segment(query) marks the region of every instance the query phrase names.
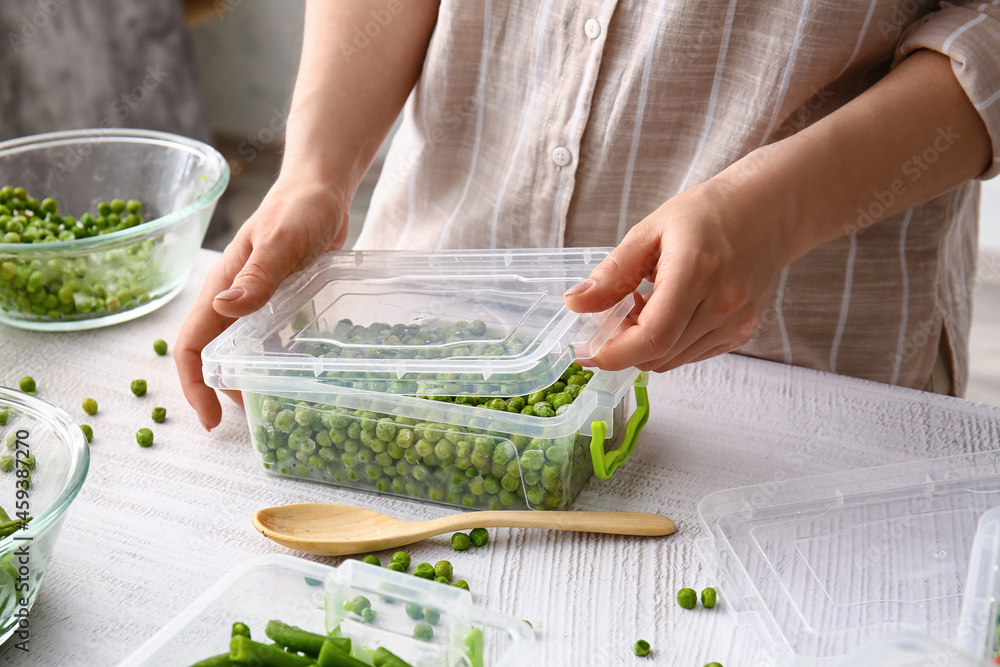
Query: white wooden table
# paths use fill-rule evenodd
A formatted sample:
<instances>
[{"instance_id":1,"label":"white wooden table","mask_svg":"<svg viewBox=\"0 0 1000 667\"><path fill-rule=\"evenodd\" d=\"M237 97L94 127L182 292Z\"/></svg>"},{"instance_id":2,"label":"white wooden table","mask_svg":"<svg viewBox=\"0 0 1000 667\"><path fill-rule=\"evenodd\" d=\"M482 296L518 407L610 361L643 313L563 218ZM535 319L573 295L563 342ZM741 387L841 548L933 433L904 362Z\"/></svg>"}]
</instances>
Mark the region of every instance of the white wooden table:
<instances>
[{"instance_id":1,"label":"white wooden table","mask_svg":"<svg viewBox=\"0 0 1000 667\"><path fill-rule=\"evenodd\" d=\"M723 608L686 612L673 602L677 588L713 585L694 552L700 534L696 506L700 498L718 489L807 475L1000 447L1000 408L729 355L650 379L652 413L633 458L608 481L591 480L577 500L575 509L654 511L673 517L680 528L673 537L648 539L496 529L487 550L457 554L443 537L410 548L416 560L450 559L471 584L480 605L534 622L544 649L537 665L638 665L630 647L641 636L652 643L653 652L644 664L699 666L715 659L728 667L769 664L768 651L753 632L735 625ZM90 395L100 400L100 414L87 419L95 431L88 479L68 513L51 564L31 614L29 654L15 650L12 641L0 648L0 665L113 665L135 648L236 563L256 554L291 552L261 537L249 521L259 507L303 501L326 501L362 505L404 518L425 519L449 513L446 509L265 476L254 459L242 411L227 403L222 425L208 435L183 399L172 359L155 356L151 342L160 337L172 343L217 253L202 250L187 289L169 305L137 321L83 333L43 334L0 328L0 384L11 386L29 372L37 379L39 394L82 420L81 399ZM156 429L156 444L148 450L137 447L133 435L155 404L168 408L167 422ZM128 391L131 379L147 378L150 392L139 400ZM336 565L341 559L315 559Z\"/></svg>"}]
</instances>

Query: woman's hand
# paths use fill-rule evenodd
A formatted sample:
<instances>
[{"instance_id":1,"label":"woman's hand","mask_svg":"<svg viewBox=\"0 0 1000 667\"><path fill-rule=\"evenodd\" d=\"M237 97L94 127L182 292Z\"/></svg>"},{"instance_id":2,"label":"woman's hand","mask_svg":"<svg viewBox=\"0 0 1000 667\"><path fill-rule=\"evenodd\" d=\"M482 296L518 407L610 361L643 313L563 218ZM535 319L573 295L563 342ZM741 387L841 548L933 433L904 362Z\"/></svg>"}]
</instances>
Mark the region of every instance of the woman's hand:
<instances>
[{"instance_id":1,"label":"woman's hand","mask_svg":"<svg viewBox=\"0 0 1000 667\"><path fill-rule=\"evenodd\" d=\"M641 370L664 371L734 350L748 342L771 299L783 267L791 261L789 245L779 219L756 219L739 212L742 199L739 194L710 182L689 189L671 199L630 230L619 246L594 270L588 280L566 291L566 304L576 312L596 312L612 306L638 287L644 277L654 284L653 294L643 297L637 295L637 307L620 330L591 361L603 369L616 370L634 366Z\"/></svg>"},{"instance_id":2,"label":"woman's hand","mask_svg":"<svg viewBox=\"0 0 1000 667\"><path fill-rule=\"evenodd\" d=\"M184 323L175 345L175 359L185 397L195 410L207 430L217 426L221 420L221 407L215 391L203 384L201 350L236 319L255 311L264 305L287 276L308 266L323 252L342 248L347 236L349 204L344 196L328 186L312 182L301 184L292 179L290 184L279 179L266 196L258 209L246 222L208 275L196 304ZM239 394L230 396L239 403Z\"/></svg>"}]
</instances>

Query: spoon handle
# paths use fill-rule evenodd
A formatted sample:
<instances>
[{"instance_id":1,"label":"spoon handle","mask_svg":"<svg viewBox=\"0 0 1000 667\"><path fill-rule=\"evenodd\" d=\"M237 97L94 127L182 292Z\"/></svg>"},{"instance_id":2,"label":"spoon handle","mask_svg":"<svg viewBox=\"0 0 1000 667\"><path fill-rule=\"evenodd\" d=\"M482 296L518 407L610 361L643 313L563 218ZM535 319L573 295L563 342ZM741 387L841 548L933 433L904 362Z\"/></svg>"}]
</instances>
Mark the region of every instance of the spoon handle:
<instances>
[{"instance_id":1,"label":"spoon handle","mask_svg":"<svg viewBox=\"0 0 1000 667\"><path fill-rule=\"evenodd\" d=\"M468 513L463 513L422 522L434 534L479 527L517 527L642 536L660 536L672 534L676 529L675 522L664 516L650 513L622 512L550 511L479 511Z\"/></svg>"}]
</instances>

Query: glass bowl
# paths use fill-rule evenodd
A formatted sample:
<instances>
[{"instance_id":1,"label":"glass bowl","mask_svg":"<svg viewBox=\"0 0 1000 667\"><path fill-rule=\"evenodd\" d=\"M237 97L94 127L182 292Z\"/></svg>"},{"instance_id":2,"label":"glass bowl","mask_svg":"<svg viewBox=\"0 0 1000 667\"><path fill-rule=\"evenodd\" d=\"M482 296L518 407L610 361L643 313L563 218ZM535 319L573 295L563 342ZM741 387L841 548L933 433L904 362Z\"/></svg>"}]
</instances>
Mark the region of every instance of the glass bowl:
<instances>
[{"instance_id":1,"label":"glass bowl","mask_svg":"<svg viewBox=\"0 0 1000 667\"><path fill-rule=\"evenodd\" d=\"M185 137L154 131L113 129L68 131L37 135L0 143L0 186L22 187L39 200L50 196L59 204L59 214L80 217L86 211L96 216L97 203L116 199L141 201L144 223L115 232L75 240L29 243L0 243L0 322L23 328L55 331L95 328L133 319L164 305L184 287L218 199L228 183L229 167L221 155L208 145Z\"/></svg>"},{"instance_id":2,"label":"glass bowl","mask_svg":"<svg viewBox=\"0 0 1000 667\"><path fill-rule=\"evenodd\" d=\"M67 509L77 495L85 479L89 464L89 449L85 436L77 423L65 412L38 398L0 386L0 455L16 457L13 470L0 473L0 504L13 520L32 518L0 541L0 645L27 624L28 613L37 595ZM26 456L34 456L35 465L30 470L24 465ZM8 438L13 441L14 449L9 449ZM25 483L26 475L30 475L30 484Z\"/></svg>"}]
</instances>

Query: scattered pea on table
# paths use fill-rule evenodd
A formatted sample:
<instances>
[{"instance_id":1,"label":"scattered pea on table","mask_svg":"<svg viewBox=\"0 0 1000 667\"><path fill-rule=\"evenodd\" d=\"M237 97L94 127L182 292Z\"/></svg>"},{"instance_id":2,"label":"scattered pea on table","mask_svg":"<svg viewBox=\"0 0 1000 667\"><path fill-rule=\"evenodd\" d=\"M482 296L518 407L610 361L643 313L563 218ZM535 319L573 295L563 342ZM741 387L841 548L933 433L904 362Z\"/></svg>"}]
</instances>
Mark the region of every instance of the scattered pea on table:
<instances>
[{"instance_id":1,"label":"scattered pea on table","mask_svg":"<svg viewBox=\"0 0 1000 667\"><path fill-rule=\"evenodd\" d=\"M377 566L377 567L381 567L380 559L375 554L369 554L364 556L361 560L363 562Z\"/></svg>"},{"instance_id":2,"label":"scattered pea on table","mask_svg":"<svg viewBox=\"0 0 1000 667\"><path fill-rule=\"evenodd\" d=\"M422 562L414 567L413 574L415 576L431 580L435 578L435 573L434 568L430 563Z\"/></svg>"},{"instance_id":3,"label":"scattered pea on table","mask_svg":"<svg viewBox=\"0 0 1000 667\"><path fill-rule=\"evenodd\" d=\"M153 348L156 354L160 356L166 355L168 350L168 345L166 341L162 339L157 339L153 344Z\"/></svg>"},{"instance_id":4,"label":"scattered pea on table","mask_svg":"<svg viewBox=\"0 0 1000 667\"><path fill-rule=\"evenodd\" d=\"M464 580L456 580L451 583L452 586L458 587L468 591L470 590L468 583Z\"/></svg>"},{"instance_id":5,"label":"scattered pea on table","mask_svg":"<svg viewBox=\"0 0 1000 667\"><path fill-rule=\"evenodd\" d=\"M142 379L136 379L131 382L131 389L132 393L136 396L143 396L147 391L147 384L146 380Z\"/></svg>"},{"instance_id":6,"label":"scattered pea on table","mask_svg":"<svg viewBox=\"0 0 1000 667\"><path fill-rule=\"evenodd\" d=\"M448 560L441 560L436 563L434 567L434 573L436 578L445 578L449 584L453 576L453 566Z\"/></svg>"},{"instance_id":7,"label":"scattered pea on table","mask_svg":"<svg viewBox=\"0 0 1000 667\"><path fill-rule=\"evenodd\" d=\"M488 531L484 528L477 528L470 531L469 537L472 544L477 547L481 547L488 543L489 539Z\"/></svg>"},{"instance_id":8,"label":"scattered pea on table","mask_svg":"<svg viewBox=\"0 0 1000 667\"><path fill-rule=\"evenodd\" d=\"M166 408L160 407L154 407L151 416L152 420L156 423L164 423L166 418Z\"/></svg>"},{"instance_id":9,"label":"scattered pea on table","mask_svg":"<svg viewBox=\"0 0 1000 667\"><path fill-rule=\"evenodd\" d=\"M403 551L397 551L392 555L391 560L392 562L396 562L402 565L404 573L408 569L411 563L411 556L407 552Z\"/></svg>"},{"instance_id":10,"label":"scattered pea on table","mask_svg":"<svg viewBox=\"0 0 1000 667\"><path fill-rule=\"evenodd\" d=\"M696 606L698 598L696 591L690 588L682 588L677 593L677 601L680 606L686 609L692 609Z\"/></svg>"},{"instance_id":11,"label":"scattered pea on table","mask_svg":"<svg viewBox=\"0 0 1000 667\"><path fill-rule=\"evenodd\" d=\"M641 657L646 656L650 653L650 643L643 639L638 639L640 640L636 641L633 647L633 651L636 655Z\"/></svg>"},{"instance_id":12,"label":"scattered pea on table","mask_svg":"<svg viewBox=\"0 0 1000 667\"><path fill-rule=\"evenodd\" d=\"M707 608L712 608L716 605L717 599L717 593L714 588L708 587L703 590L701 594L701 601L703 606Z\"/></svg>"},{"instance_id":13,"label":"scattered pea on table","mask_svg":"<svg viewBox=\"0 0 1000 667\"><path fill-rule=\"evenodd\" d=\"M88 443L92 442L93 436L93 430L91 426L87 424L82 424L80 427L86 438Z\"/></svg>"},{"instance_id":14,"label":"scattered pea on table","mask_svg":"<svg viewBox=\"0 0 1000 667\"><path fill-rule=\"evenodd\" d=\"M29 376L25 376L20 379L19 383L19 387L22 392L28 393L32 393L36 391L36 382L33 377Z\"/></svg>"},{"instance_id":15,"label":"scattered pea on table","mask_svg":"<svg viewBox=\"0 0 1000 667\"><path fill-rule=\"evenodd\" d=\"M457 551L465 551L470 547L471 541L468 534L459 532L452 535L451 542L452 548Z\"/></svg>"},{"instance_id":16,"label":"scattered pea on table","mask_svg":"<svg viewBox=\"0 0 1000 667\"><path fill-rule=\"evenodd\" d=\"M136 434L136 439L139 446L147 448L153 445L153 432L147 428L140 428Z\"/></svg>"},{"instance_id":17,"label":"scattered pea on table","mask_svg":"<svg viewBox=\"0 0 1000 667\"><path fill-rule=\"evenodd\" d=\"M92 398L88 397L82 401L82 408L85 413L92 416L98 412L98 404L96 400Z\"/></svg>"}]
</instances>

